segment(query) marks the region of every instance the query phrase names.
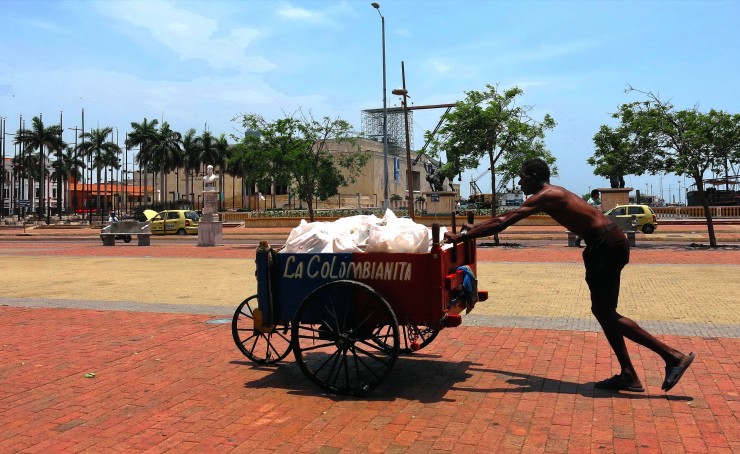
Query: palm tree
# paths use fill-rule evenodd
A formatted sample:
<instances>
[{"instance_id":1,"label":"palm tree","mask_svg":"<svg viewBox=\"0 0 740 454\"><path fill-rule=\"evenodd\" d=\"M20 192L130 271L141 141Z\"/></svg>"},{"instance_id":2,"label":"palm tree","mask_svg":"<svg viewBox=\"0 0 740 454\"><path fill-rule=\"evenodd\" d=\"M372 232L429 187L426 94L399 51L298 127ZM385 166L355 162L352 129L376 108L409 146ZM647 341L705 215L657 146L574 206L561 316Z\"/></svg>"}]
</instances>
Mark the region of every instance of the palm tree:
<instances>
[{"instance_id":1,"label":"palm tree","mask_svg":"<svg viewBox=\"0 0 740 454\"><path fill-rule=\"evenodd\" d=\"M43 122L39 116L32 118L32 129L19 129L16 133L14 140L14 144L21 144L25 145L27 149L39 151L40 185L39 217L43 216L45 210L44 208L45 190L44 185L46 174L46 161L44 158L44 149L53 150L60 150L67 146L62 139L62 130L60 125L53 125L45 128Z\"/></svg>"},{"instance_id":2,"label":"palm tree","mask_svg":"<svg viewBox=\"0 0 740 454\"><path fill-rule=\"evenodd\" d=\"M161 127L156 141L152 147L153 163L156 167L160 169L160 188L162 189L165 201L167 201L167 174L171 171L179 168L182 163L182 135L178 132L171 129L168 122L164 122Z\"/></svg>"},{"instance_id":3,"label":"palm tree","mask_svg":"<svg viewBox=\"0 0 740 454\"><path fill-rule=\"evenodd\" d=\"M20 180L25 179L27 180L28 188L28 197L32 202L34 199L33 192L34 182L38 178L35 176L39 173L38 154L26 153L21 153L20 155L16 155L12 160L13 171L15 172L16 178Z\"/></svg>"},{"instance_id":4,"label":"palm tree","mask_svg":"<svg viewBox=\"0 0 740 454\"><path fill-rule=\"evenodd\" d=\"M100 157L100 164L104 171L105 175L104 180L106 184L109 182L107 169L110 168L111 170L116 169L120 169L121 165L120 155L121 153L121 148L116 149L108 149L103 152ZM106 197L105 202L105 208L104 212L108 212L108 200ZM110 194L112 199L112 186L111 188Z\"/></svg>"},{"instance_id":5,"label":"palm tree","mask_svg":"<svg viewBox=\"0 0 740 454\"><path fill-rule=\"evenodd\" d=\"M140 172L144 174L143 191L146 200L146 191L147 181L146 172L150 171L150 166L153 157L152 152L152 148L158 139L158 120L154 119L148 122L145 117L142 123L131 122L133 131L129 133L125 143L130 149L139 146L139 153L137 153L135 160L139 166Z\"/></svg>"},{"instance_id":6,"label":"palm tree","mask_svg":"<svg viewBox=\"0 0 740 454\"><path fill-rule=\"evenodd\" d=\"M100 194L101 172L112 155L116 156L121 153L121 148L115 143L108 140L108 135L112 134L113 129L110 127L99 128L80 134L83 141L78 147L78 150L81 155L92 157L92 166L97 170L97 197L96 208L101 214L101 223L103 216L100 205Z\"/></svg>"},{"instance_id":7,"label":"palm tree","mask_svg":"<svg viewBox=\"0 0 740 454\"><path fill-rule=\"evenodd\" d=\"M224 187L225 177L227 158L228 158L229 146L225 134L221 134L216 141L216 158L215 162L221 170L219 177L220 181L219 183L222 191ZM222 201L224 197L219 197L219 210L223 210Z\"/></svg>"},{"instance_id":8,"label":"palm tree","mask_svg":"<svg viewBox=\"0 0 740 454\"><path fill-rule=\"evenodd\" d=\"M192 189L194 185L194 177L193 173L199 169L201 163L200 159L202 151L195 129L191 128L184 134L182 141L182 148L183 166L186 174L185 179L185 186L186 196L194 192ZM191 199L191 203L195 203L194 196Z\"/></svg>"},{"instance_id":9,"label":"palm tree","mask_svg":"<svg viewBox=\"0 0 740 454\"><path fill-rule=\"evenodd\" d=\"M54 172L52 178L56 176L61 178L66 196L67 205L66 209L69 209L70 196L69 185L70 178L74 178L74 188L75 198L72 202L72 209L77 208L77 183L82 177L82 173L81 169L85 168L84 160L80 159L78 152L75 148L70 146L66 148L64 152L60 154L58 159L52 165Z\"/></svg>"}]
</instances>

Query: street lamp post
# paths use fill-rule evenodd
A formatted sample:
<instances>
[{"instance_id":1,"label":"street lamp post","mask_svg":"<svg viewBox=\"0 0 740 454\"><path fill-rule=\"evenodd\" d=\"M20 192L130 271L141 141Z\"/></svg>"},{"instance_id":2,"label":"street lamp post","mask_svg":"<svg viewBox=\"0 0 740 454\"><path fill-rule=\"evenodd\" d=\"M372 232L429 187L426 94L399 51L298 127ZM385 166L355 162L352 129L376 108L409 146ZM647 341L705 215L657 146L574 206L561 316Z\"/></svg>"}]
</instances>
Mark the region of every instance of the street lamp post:
<instances>
[{"instance_id":1,"label":"street lamp post","mask_svg":"<svg viewBox=\"0 0 740 454\"><path fill-rule=\"evenodd\" d=\"M679 181L677 181L678 188L677 192L678 194L678 202L680 206L682 202L681 185L680 179Z\"/></svg>"},{"instance_id":2,"label":"street lamp post","mask_svg":"<svg viewBox=\"0 0 740 454\"><path fill-rule=\"evenodd\" d=\"M405 82L405 74L404 63L402 60L402 89L393 89L392 94L402 96L402 106L404 113L406 144L407 175L408 195L408 203L409 215L412 220L415 220L413 193L413 178L411 158L410 141L410 135L408 119L408 115L407 98L409 97Z\"/></svg>"},{"instance_id":3,"label":"street lamp post","mask_svg":"<svg viewBox=\"0 0 740 454\"><path fill-rule=\"evenodd\" d=\"M386 66L385 43L385 34L384 17L380 11L380 5L376 2L374 2L370 5L377 10L381 18L382 34L382 56L383 78L383 169L383 185L384 189L383 193L384 197L383 204L383 210L388 209L389 205L389 199L388 194L389 190L388 171L388 146L387 123L387 101Z\"/></svg>"}]
</instances>

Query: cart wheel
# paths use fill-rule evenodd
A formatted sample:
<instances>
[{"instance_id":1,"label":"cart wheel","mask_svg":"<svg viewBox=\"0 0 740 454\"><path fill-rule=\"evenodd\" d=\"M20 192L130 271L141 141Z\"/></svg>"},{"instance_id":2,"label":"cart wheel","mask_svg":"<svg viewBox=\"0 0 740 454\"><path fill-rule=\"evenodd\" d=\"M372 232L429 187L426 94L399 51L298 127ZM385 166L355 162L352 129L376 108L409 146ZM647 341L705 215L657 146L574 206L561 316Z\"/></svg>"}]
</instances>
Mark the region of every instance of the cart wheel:
<instances>
[{"instance_id":1,"label":"cart wheel","mask_svg":"<svg viewBox=\"0 0 740 454\"><path fill-rule=\"evenodd\" d=\"M348 280L341 280L322 285L306 297L299 307L292 322L292 347L297 363L308 378L323 389L336 394L361 395L375 388L391 371L399 354L399 342L398 323L392 309L386 300L368 285Z\"/></svg>"},{"instance_id":2,"label":"cart wheel","mask_svg":"<svg viewBox=\"0 0 740 454\"><path fill-rule=\"evenodd\" d=\"M267 333L255 330L253 311L257 306L257 295L253 295L242 302L235 311L232 322L232 335L236 345L243 354L251 360L259 364L269 364L277 362L285 358L291 350L290 340L287 335L289 327L287 323L276 324L272 331Z\"/></svg>"},{"instance_id":3,"label":"cart wheel","mask_svg":"<svg viewBox=\"0 0 740 454\"><path fill-rule=\"evenodd\" d=\"M129 235L125 235L123 238L123 241L126 243L130 243L132 239L133 238Z\"/></svg>"},{"instance_id":4,"label":"cart wheel","mask_svg":"<svg viewBox=\"0 0 740 454\"><path fill-rule=\"evenodd\" d=\"M439 331L429 327L425 324L419 325L404 322L399 324L400 332L400 353L407 354L422 349L431 343L436 337ZM382 340L385 336L386 326L378 329L378 338Z\"/></svg>"}]
</instances>

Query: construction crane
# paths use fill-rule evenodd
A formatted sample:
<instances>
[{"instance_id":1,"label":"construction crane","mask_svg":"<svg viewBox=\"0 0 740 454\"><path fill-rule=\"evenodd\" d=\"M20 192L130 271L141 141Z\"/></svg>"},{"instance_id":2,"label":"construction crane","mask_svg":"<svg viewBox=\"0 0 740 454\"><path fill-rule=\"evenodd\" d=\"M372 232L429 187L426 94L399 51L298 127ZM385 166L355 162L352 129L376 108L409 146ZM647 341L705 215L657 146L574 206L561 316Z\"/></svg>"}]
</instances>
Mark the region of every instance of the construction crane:
<instances>
[{"instance_id":1,"label":"construction crane","mask_svg":"<svg viewBox=\"0 0 740 454\"><path fill-rule=\"evenodd\" d=\"M491 207L492 198L492 194L483 194L476 182L483 177L489 172L490 172L491 168L489 168L484 171L478 175L471 179L470 186L470 194L469 201L476 204L480 208L487 206Z\"/></svg>"}]
</instances>

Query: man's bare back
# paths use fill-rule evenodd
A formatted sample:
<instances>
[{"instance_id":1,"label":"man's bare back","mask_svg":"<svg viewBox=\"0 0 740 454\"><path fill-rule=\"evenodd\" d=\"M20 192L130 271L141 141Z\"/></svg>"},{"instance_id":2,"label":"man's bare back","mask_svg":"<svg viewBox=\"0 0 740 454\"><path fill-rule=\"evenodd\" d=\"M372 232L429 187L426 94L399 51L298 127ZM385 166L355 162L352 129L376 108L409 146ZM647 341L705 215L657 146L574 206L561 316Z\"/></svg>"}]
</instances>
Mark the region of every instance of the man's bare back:
<instances>
[{"instance_id":1,"label":"man's bare back","mask_svg":"<svg viewBox=\"0 0 740 454\"><path fill-rule=\"evenodd\" d=\"M578 236L585 237L595 229L608 225L610 222L607 217L580 197L564 188L546 183L536 187L532 187L524 176L520 183L525 194L532 194L520 207L475 225L465 225L466 235L476 237L487 236L501 231L513 224L529 216L542 212L549 215L560 224ZM449 235L454 241L458 236Z\"/></svg>"},{"instance_id":2,"label":"man's bare back","mask_svg":"<svg viewBox=\"0 0 740 454\"><path fill-rule=\"evenodd\" d=\"M547 184L540 191L528 199L525 203L530 202L552 217L556 221L578 236L583 237L595 229L608 225L610 222L607 217L580 197L573 193L559 186Z\"/></svg>"}]
</instances>

